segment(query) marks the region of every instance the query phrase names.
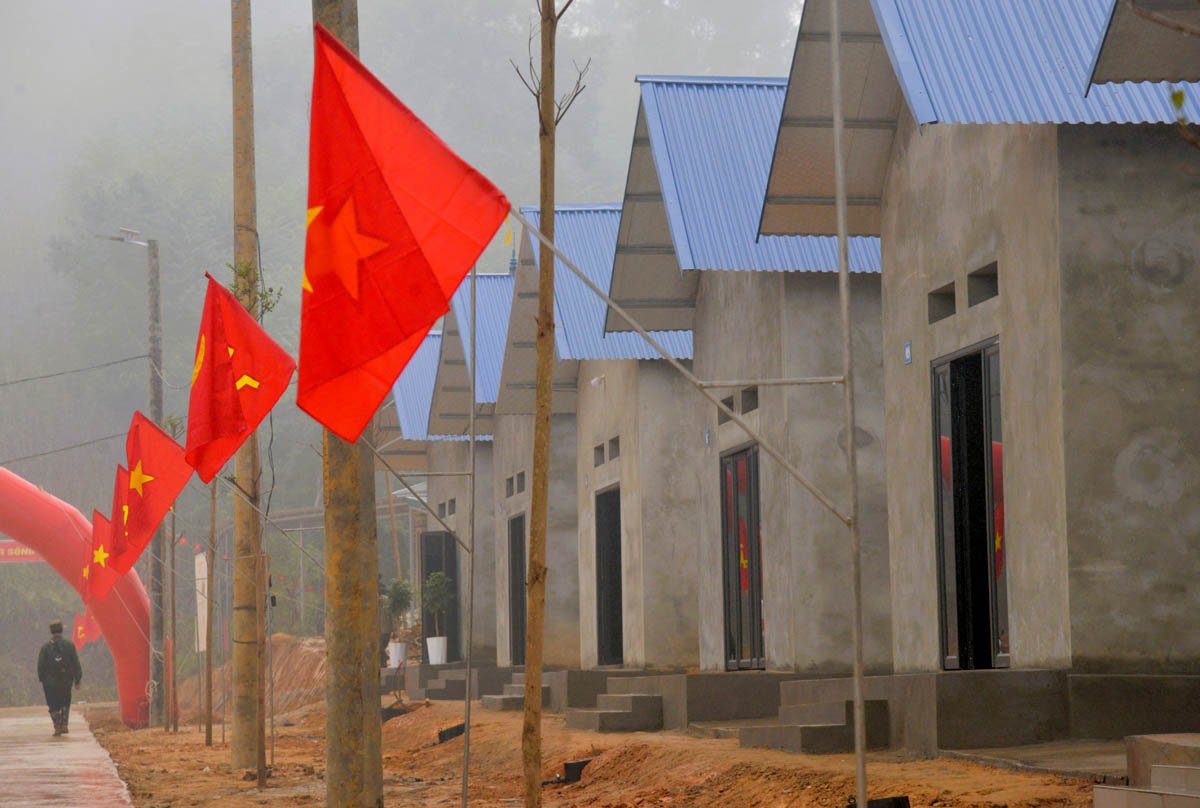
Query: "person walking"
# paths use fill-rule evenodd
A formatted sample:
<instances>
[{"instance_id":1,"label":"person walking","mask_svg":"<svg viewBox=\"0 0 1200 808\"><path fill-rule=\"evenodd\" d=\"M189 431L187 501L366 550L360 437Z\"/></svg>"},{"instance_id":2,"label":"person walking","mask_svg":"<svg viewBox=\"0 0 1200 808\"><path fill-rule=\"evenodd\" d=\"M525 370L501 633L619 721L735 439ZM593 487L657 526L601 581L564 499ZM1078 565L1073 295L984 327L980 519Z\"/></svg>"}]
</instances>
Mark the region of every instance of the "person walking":
<instances>
[{"instance_id":1,"label":"person walking","mask_svg":"<svg viewBox=\"0 0 1200 808\"><path fill-rule=\"evenodd\" d=\"M62 637L63 625L61 621L56 620L50 623L51 639L41 647L38 659L38 677L43 686L48 709L54 724L54 736L67 735L73 685L79 689L82 677L82 670L74 645Z\"/></svg>"}]
</instances>

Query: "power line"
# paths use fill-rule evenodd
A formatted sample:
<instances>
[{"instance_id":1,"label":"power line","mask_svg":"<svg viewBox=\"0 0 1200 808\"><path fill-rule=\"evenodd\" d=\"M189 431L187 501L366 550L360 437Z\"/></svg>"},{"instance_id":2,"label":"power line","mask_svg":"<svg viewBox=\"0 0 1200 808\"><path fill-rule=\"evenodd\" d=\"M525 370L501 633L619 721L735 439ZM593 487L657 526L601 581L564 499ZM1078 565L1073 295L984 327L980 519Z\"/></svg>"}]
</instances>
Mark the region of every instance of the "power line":
<instances>
[{"instance_id":1,"label":"power line","mask_svg":"<svg viewBox=\"0 0 1200 808\"><path fill-rule=\"evenodd\" d=\"M127 432L123 431L114 434L79 443L42 452L19 457L0 460L0 465L8 465L16 462L38 458L100 443L112 439L126 436Z\"/></svg>"},{"instance_id":2,"label":"power line","mask_svg":"<svg viewBox=\"0 0 1200 808\"><path fill-rule=\"evenodd\" d=\"M66 375L108 367L140 359L148 358L148 353L139 355L74 369L36 376L23 378L0 382L0 387L5 387L22 383L53 378Z\"/></svg>"}]
</instances>

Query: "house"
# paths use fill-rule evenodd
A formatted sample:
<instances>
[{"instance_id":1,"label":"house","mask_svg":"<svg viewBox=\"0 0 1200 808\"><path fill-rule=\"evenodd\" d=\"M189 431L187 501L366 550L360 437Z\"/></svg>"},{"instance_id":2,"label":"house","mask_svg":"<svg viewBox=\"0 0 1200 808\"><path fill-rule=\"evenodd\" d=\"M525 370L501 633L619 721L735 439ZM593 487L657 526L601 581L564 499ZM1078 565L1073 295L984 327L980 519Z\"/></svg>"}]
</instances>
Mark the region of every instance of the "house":
<instances>
[{"instance_id":1,"label":"house","mask_svg":"<svg viewBox=\"0 0 1200 808\"><path fill-rule=\"evenodd\" d=\"M700 417L687 384L639 334L604 334L605 304L559 261L555 262L556 363L565 377L574 372L576 445L574 464L577 522L580 663L583 668L620 666L631 669L684 669L698 665L697 582L695 564L695 518L698 484L695 469L702 452ZM611 275L620 214L620 205L560 205L555 216L555 242L596 285L606 289ZM535 286L539 259L535 237L524 232L518 282ZM675 359L691 359L691 334L685 330L653 333ZM536 297L515 298L512 323L534 322ZM537 226L538 210L529 208L521 211ZM513 333L513 345L529 335Z\"/></svg>"},{"instance_id":2,"label":"house","mask_svg":"<svg viewBox=\"0 0 1200 808\"><path fill-rule=\"evenodd\" d=\"M758 221L786 86L784 79L643 76L610 290L611 296L649 328L689 329L694 335L694 374L707 382L725 382L725 401L835 500L847 501L840 387L758 385L757 381L840 375L842 356L834 240L825 237L757 236ZM761 669L842 675L850 670L852 598L848 597L850 557L845 527L743 433L693 390L675 402L680 413L694 407L701 414L689 442L703 449L696 466L700 487L696 516L701 666L706 671ZM878 240L860 237L851 243L860 489L866 584L867 666L890 671L891 655L884 459ZM611 310L606 323L610 333L628 328Z\"/></svg>"},{"instance_id":3,"label":"house","mask_svg":"<svg viewBox=\"0 0 1200 808\"><path fill-rule=\"evenodd\" d=\"M1200 728L1193 705L1200 696L1200 636L1187 616L1196 611L1200 557L1196 554L1200 432L1191 413L1200 389L1196 206L1198 153L1175 133L1170 83L1088 83L1114 5L1106 0L1022 0L979 7L947 0L847 0L841 4L850 228L855 235L882 237L883 364L886 390L887 500L894 676L868 679L868 692L891 703L893 741L922 750L1012 745L1068 736L1095 738ZM763 234L827 235L832 225L828 2L806 2L761 218ZM1197 86L1184 84L1184 114L1196 121L1200 110ZM798 702L831 692L818 682L792 692Z\"/></svg>"}]
</instances>

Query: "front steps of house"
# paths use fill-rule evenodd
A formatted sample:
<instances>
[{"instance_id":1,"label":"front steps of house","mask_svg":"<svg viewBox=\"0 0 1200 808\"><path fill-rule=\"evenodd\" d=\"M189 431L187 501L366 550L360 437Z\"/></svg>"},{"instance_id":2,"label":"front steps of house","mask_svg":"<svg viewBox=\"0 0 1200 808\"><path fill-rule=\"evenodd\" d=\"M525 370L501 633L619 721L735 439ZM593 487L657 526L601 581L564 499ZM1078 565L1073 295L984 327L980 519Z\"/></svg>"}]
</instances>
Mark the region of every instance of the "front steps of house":
<instances>
[{"instance_id":1,"label":"front steps of house","mask_svg":"<svg viewBox=\"0 0 1200 808\"><path fill-rule=\"evenodd\" d=\"M596 709L571 708L567 710L566 723L567 728L604 732L657 731L663 729L663 704L661 695L626 693L606 693L597 695Z\"/></svg>"},{"instance_id":2,"label":"front steps of house","mask_svg":"<svg viewBox=\"0 0 1200 808\"><path fill-rule=\"evenodd\" d=\"M512 678L512 682L504 685L502 693L497 695L486 695L481 698L481 705L484 709L495 710L519 710L524 708L525 678L525 673L515 673ZM547 684L542 684L542 705L544 709L550 706L552 698L551 686Z\"/></svg>"},{"instance_id":3,"label":"front steps of house","mask_svg":"<svg viewBox=\"0 0 1200 808\"><path fill-rule=\"evenodd\" d=\"M1151 768L1151 781L1149 787L1129 787L1096 785L1093 790L1094 808L1200 808L1200 767L1153 764Z\"/></svg>"},{"instance_id":4,"label":"front steps of house","mask_svg":"<svg viewBox=\"0 0 1200 808\"><path fill-rule=\"evenodd\" d=\"M848 700L843 702L827 702L781 705L777 722L739 727L737 735L741 747L769 748L809 754L825 754L854 752L853 701ZM888 705L886 700L869 700L864 703L867 750L888 748L890 730L889 726Z\"/></svg>"}]
</instances>

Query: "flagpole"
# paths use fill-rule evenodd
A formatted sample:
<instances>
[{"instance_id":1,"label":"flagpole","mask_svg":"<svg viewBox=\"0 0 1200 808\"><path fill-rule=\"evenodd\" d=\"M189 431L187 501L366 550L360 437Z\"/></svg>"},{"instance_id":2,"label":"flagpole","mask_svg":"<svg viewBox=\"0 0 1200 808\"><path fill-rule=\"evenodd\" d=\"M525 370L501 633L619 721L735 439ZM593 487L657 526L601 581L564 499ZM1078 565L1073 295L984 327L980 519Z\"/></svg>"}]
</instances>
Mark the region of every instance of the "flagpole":
<instances>
[{"instance_id":1,"label":"flagpole","mask_svg":"<svg viewBox=\"0 0 1200 808\"><path fill-rule=\"evenodd\" d=\"M476 510L476 420L475 416L477 367L476 362L476 331L477 311L476 288L477 271L476 264L472 264L470 275L470 318L469 331L470 353L469 372L470 376L469 437L470 472L469 481L469 546L467 556L467 624L466 629L467 641L465 667L464 739L461 806L466 808L468 803L472 688L471 684L473 636L473 586Z\"/></svg>"}]
</instances>

